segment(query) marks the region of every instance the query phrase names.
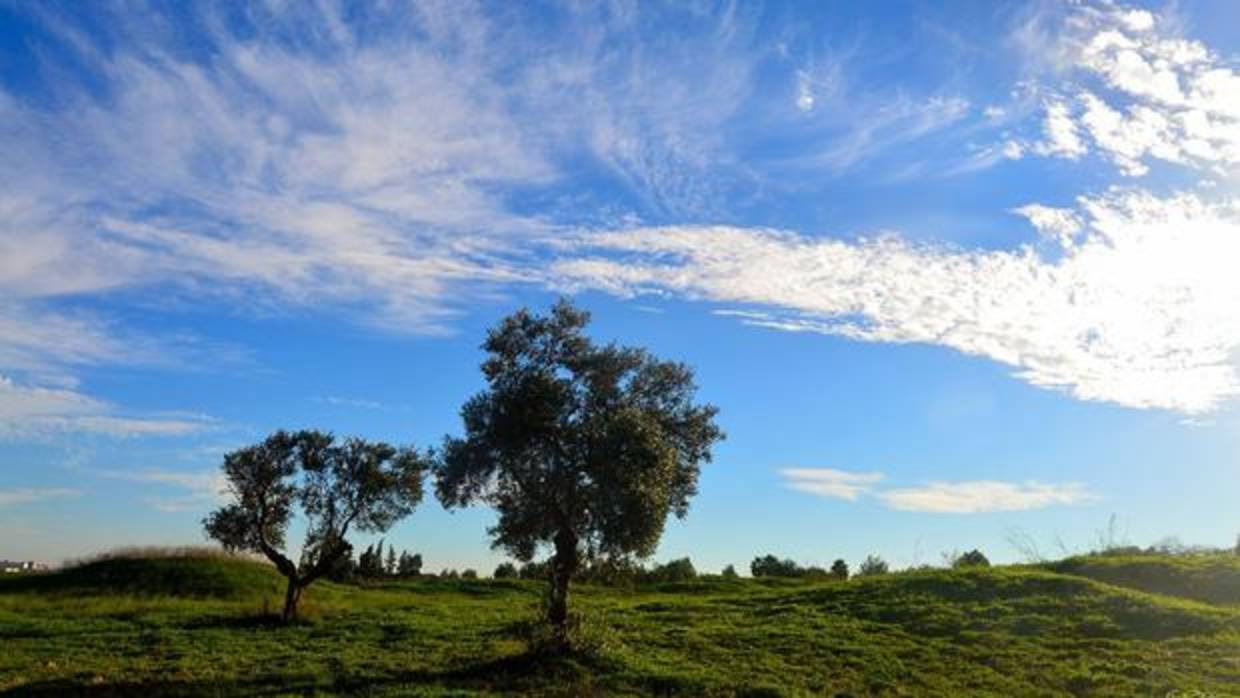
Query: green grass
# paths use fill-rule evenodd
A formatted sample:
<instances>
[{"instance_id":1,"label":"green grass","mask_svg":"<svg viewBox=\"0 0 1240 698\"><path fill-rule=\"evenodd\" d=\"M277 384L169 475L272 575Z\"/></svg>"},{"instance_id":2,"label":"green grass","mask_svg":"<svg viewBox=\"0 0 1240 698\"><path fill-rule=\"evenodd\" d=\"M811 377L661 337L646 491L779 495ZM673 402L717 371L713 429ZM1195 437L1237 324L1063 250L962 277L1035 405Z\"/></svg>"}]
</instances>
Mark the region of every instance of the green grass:
<instances>
[{"instance_id":1,"label":"green grass","mask_svg":"<svg viewBox=\"0 0 1240 698\"><path fill-rule=\"evenodd\" d=\"M1091 555L1074 557L1049 565L1050 569L1145 591L1193 599L1215 604L1240 605L1240 556L1232 553L1203 553L1168 556L1148 554L1134 555Z\"/></svg>"},{"instance_id":2,"label":"green grass","mask_svg":"<svg viewBox=\"0 0 1240 698\"><path fill-rule=\"evenodd\" d=\"M0 695L368 695L471 695L494 692L552 695L893 695L1054 695L1169 696L1240 695L1240 608L1117 586L1073 573L1034 567L922 571L845 582L781 580L708 580L629 591L582 586L572 599L599 650L588 656L552 659L529 651L529 626L538 609L542 584L522 581L410 581L363 588L322 583L308 590L305 621L283 628L269 619L280 598L280 577L263 564L219 557L106 560L57 574L0 579Z\"/></svg>"}]
</instances>

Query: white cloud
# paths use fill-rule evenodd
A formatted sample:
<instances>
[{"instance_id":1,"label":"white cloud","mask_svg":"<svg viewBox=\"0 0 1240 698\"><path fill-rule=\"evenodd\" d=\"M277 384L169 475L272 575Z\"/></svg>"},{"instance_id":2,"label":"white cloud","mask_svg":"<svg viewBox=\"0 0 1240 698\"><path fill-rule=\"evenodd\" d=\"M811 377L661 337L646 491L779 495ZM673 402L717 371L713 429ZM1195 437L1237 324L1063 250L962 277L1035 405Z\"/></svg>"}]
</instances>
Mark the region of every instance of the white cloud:
<instances>
[{"instance_id":1,"label":"white cloud","mask_svg":"<svg viewBox=\"0 0 1240 698\"><path fill-rule=\"evenodd\" d=\"M1106 401L1137 408L1163 408L1189 413L1209 412L1240 390L1232 353L1240 349L1240 277L1234 273L1233 261L1240 258L1240 202L1212 204L1189 195L1162 199L1140 192L1117 191L1104 197L1082 198L1074 214L1085 228L1074 245L1049 258L1028 247L1012 251L966 251L906 243L893 236L855 242L809 238L788 232L715 226L648 228L591 234L581 244L597 254L559 261L552 270L567 288L597 288L622 295L664 291L713 302L750 304L748 322L778 329L819 332L868 341L932 343L1013 366L1017 376L1037 386L1063 389L1080 399ZM1044 225L1047 211L1025 208ZM1071 216L1062 212L1056 224L1064 231Z\"/></svg>"},{"instance_id":2,"label":"white cloud","mask_svg":"<svg viewBox=\"0 0 1240 698\"><path fill-rule=\"evenodd\" d=\"M790 489L825 498L856 501L863 495L872 495L889 508L904 511L960 514L1021 511L1086 502L1095 498L1081 483L1047 484L1035 482L1017 483L997 481L932 482L924 486L888 488L876 487L886 478L881 472L858 472L824 468L789 468L778 471Z\"/></svg>"},{"instance_id":3,"label":"white cloud","mask_svg":"<svg viewBox=\"0 0 1240 698\"><path fill-rule=\"evenodd\" d=\"M18 383L11 378L0 375L0 438L20 439L45 437L67 433L83 433L122 437L149 436L179 436L203 430L212 424L210 418L194 415L132 415L118 414L114 406L69 388L26 385Z\"/></svg>"},{"instance_id":4,"label":"white cloud","mask_svg":"<svg viewBox=\"0 0 1240 698\"><path fill-rule=\"evenodd\" d=\"M1064 68L1094 86L1078 91L1075 101L1081 111L1080 126L1095 146L1118 166L1123 174L1135 177L1146 175L1153 160L1207 168L1232 167L1240 164L1240 74L1200 42L1177 36L1172 22L1163 21L1147 11L1128 9L1108 4L1083 4L1064 21L1065 31L1044 49L1060 57ZM1047 145L1036 150L1043 155L1079 157L1087 147L1075 134L1076 126L1063 100L1054 100L1046 105ZM1068 134L1065 148L1054 145L1061 140L1051 136L1052 130Z\"/></svg>"},{"instance_id":5,"label":"white cloud","mask_svg":"<svg viewBox=\"0 0 1240 698\"><path fill-rule=\"evenodd\" d=\"M824 468L788 468L780 471L788 487L795 490L823 497L845 499L853 502L862 494L871 490L873 486L885 478L881 472L853 472Z\"/></svg>"},{"instance_id":6,"label":"white cloud","mask_svg":"<svg viewBox=\"0 0 1240 698\"><path fill-rule=\"evenodd\" d=\"M1039 154L1076 160L1086 153L1088 149L1080 137L1077 126L1071 114L1068 106L1061 101L1053 101L1046 105L1043 127L1043 140L1033 146L1033 150Z\"/></svg>"},{"instance_id":7,"label":"white cloud","mask_svg":"<svg viewBox=\"0 0 1240 698\"><path fill-rule=\"evenodd\" d=\"M219 468L206 471L190 472L153 469L138 471L104 471L98 474L107 478L142 484L150 484L183 491L184 494L173 496L152 496L147 501L156 509L169 513L204 510L219 505L228 499L228 481Z\"/></svg>"},{"instance_id":8,"label":"white cloud","mask_svg":"<svg viewBox=\"0 0 1240 698\"><path fill-rule=\"evenodd\" d=\"M82 494L79 490L67 488L11 488L9 489L0 489L0 507L34 503L54 499L78 497Z\"/></svg>"},{"instance_id":9,"label":"white cloud","mask_svg":"<svg viewBox=\"0 0 1240 698\"><path fill-rule=\"evenodd\" d=\"M1057 484L1045 484L1034 482L1020 484L997 481L966 481L962 482L935 482L919 487L890 489L877 494L887 507L903 511L960 514L1023 511L1045 508L1050 506L1075 504L1090 500L1092 496L1079 483Z\"/></svg>"}]
</instances>

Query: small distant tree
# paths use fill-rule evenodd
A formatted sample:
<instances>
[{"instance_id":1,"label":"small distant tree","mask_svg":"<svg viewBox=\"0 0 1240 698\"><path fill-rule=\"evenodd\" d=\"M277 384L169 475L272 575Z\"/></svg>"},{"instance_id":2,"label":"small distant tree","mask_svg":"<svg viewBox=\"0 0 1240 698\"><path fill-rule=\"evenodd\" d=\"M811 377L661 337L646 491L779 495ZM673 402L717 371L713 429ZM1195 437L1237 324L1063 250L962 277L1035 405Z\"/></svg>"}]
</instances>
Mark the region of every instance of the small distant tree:
<instances>
[{"instance_id":1,"label":"small distant tree","mask_svg":"<svg viewBox=\"0 0 1240 698\"><path fill-rule=\"evenodd\" d=\"M260 443L227 454L222 465L232 502L211 513L203 522L206 534L230 550L245 550L263 554L288 579L282 617L285 622L295 617L300 596L306 587L329 572L352 549L346 539L350 531L380 532L412 513L423 495L422 480L428 462L415 450L351 438L338 442L332 435L314 431L290 432L279 431ZM283 551L287 529L296 509L300 509L307 530L299 563L294 563Z\"/></svg>"},{"instance_id":2,"label":"small distant tree","mask_svg":"<svg viewBox=\"0 0 1240 698\"><path fill-rule=\"evenodd\" d=\"M986 567L990 566L990 562L984 554L979 550L975 549L955 557L952 563L952 568L982 567Z\"/></svg>"},{"instance_id":3,"label":"small distant tree","mask_svg":"<svg viewBox=\"0 0 1240 698\"><path fill-rule=\"evenodd\" d=\"M498 579L508 579L518 577L518 571L515 565L511 562L506 561L498 564L493 573L493 578Z\"/></svg>"},{"instance_id":4,"label":"small distant tree","mask_svg":"<svg viewBox=\"0 0 1240 698\"><path fill-rule=\"evenodd\" d=\"M728 564L722 571L720 576L725 579L737 579L739 576L733 564Z\"/></svg>"},{"instance_id":5,"label":"small distant tree","mask_svg":"<svg viewBox=\"0 0 1240 698\"><path fill-rule=\"evenodd\" d=\"M647 557L654 552L669 515L685 516L696 489L701 464L710 460L712 445L724 436L715 423L716 407L696 404L693 371L683 364L657 360L644 350L614 345L597 346L583 332L590 316L562 299L546 317L520 310L493 327L483 345L488 355L482 367L488 387L463 405L464 438L446 438L437 470L437 494L449 509L483 501L493 506L500 516L490 531L494 545L520 560L530 560L543 544L552 547L547 617L560 647L567 647L569 588L584 559L595 555Z\"/></svg>"},{"instance_id":6,"label":"small distant tree","mask_svg":"<svg viewBox=\"0 0 1240 698\"><path fill-rule=\"evenodd\" d=\"M849 568L846 562L842 559L836 559L833 563L830 569L830 575L838 579L845 580L849 578Z\"/></svg>"},{"instance_id":7,"label":"small distant tree","mask_svg":"<svg viewBox=\"0 0 1240 698\"><path fill-rule=\"evenodd\" d=\"M873 555L868 555L859 567L857 575L863 577L882 575L889 573L888 564L880 557Z\"/></svg>"},{"instance_id":8,"label":"small distant tree","mask_svg":"<svg viewBox=\"0 0 1240 698\"><path fill-rule=\"evenodd\" d=\"M397 558L394 545L388 549L385 571L388 576L396 576L397 572Z\"/></svg>"},{"instance_id":9,"label":"small distant tree","mask_svg":"<svg viewBox=\"0 0 1240 698\"><path fill-rule=\"evenodd\" d=\"M461 579L476 580L478 577L477 571L471 568L465 568L461 573Z\"/></svg>"},{"instance_id":10,"label":"small distant tree","mask_svg":"<svg viewBox=\"0 0 1240 698\"><path fill-rule=\"evenodd\" d=\"M354 559L350 552L340 557L336 563L335 562L325 576L331 581L339 583L347 583L355 581L357 574L357 563Z\"/></svg>"},{"instance_id":11,"label":"small distant tree","mask_svg":"<svg viewBox=\"0 0 1240 698\"><path fill-rule=\"evenodd\" d=\"M420 554L410 554L405 550L401 555L398 564L398 573L400 577L405 578L415 577L420 574L422 565L422 558Z\"/></svg>"}]
</instances>

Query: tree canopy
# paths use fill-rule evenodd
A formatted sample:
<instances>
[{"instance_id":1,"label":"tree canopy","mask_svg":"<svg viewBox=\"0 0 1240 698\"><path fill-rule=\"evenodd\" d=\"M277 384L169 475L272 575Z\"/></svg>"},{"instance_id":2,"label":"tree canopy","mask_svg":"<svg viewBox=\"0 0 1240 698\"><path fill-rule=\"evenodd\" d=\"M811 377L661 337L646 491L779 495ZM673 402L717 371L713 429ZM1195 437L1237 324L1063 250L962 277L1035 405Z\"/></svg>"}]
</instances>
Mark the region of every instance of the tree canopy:
<instances>
[{"instance_id":1,"label":"tree canopy","mask_svg":"<svg viewBox=\"0 0 1240 698\"><path fill-rule=\"evenodd\" d=\"M371 533L385 531L398 520L411 514L423 495L423 476L429 461L413 448L400 448L351 437L338 442L334 436L317 431L276 432L262 442L227 454L222 465L232 502L210 514L204 521L205 533L228 549L258 552L267 557L288 580L283 618L293 618L302 589L332 570L352 549L345 536L352 530ZM297 509L305 517L306 535L297 564L284 551L288 525Z\"/></svg>"},{"instance_id":2,"label":"tree canopy","mask_svg":"<svg viewBox=\"0 0 1240 698\"><path fill-rule=\"evenodd\" d=\"M481 367L488 387L463 405L464 437L447 437L437 467L437 494L446 507L485 503L498 510L498 523L490 530L494 546L525 562L533 558L540 544L553 545L550 621L561 628L566 618L568 581L584 556L648 556L654 552L670 513L683 518L696 491L701 463L710 461L712 445L724 436L715 423L716 407L696 403L693 371L684 364L658 360L641 348L596 344L583 334L590 316L562 299L545 317L523 310L508 316L489 332L483 347L488 356Z\"/></svg>"}]
</instances>

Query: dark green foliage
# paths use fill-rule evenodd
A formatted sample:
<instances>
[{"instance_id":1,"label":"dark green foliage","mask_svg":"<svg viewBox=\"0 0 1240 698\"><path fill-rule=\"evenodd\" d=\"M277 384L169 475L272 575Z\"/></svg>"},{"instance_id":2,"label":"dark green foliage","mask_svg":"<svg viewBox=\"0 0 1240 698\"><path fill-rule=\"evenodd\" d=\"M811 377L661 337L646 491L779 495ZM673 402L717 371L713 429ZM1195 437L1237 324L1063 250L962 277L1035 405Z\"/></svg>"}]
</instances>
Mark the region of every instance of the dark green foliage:
<instances>
[{"instance_id":1,"label":"dark green foliage","mask_svg":"<svg viewBox=\"0 0 1240 698\"><path fill-rule=\"evenodd\" d=\"M986 567L990 566L989 560L983 553L975 549L957 556L952 562L952 567L956 568L971 567Z\"/></svg>"},{"instance_id":2,"label":"dark green foliage","mask_svg":"<svg viewBox=\"0 0 1240 698\"><path fill-rule=\"evenodd\" d=\"M548 561L530 561L524 563L521 567L519 573L519 578L527 580L540 580L545 581L550 578L550 565Z\"/></svg>"},{"instance_id":3,"label":"dark green foliage","mask_svg":"<svg viewBox=\"0 0 1240 698\"><path fill-rule=\"evenodd\" d=\"M475 569L467 568L461 572L460 578L468 580L474 580L478 579L478 575Z\"/></svg>"},{"instance_id":4,"label":"dark green foliage","mask_svg":"<svg viewBox=\"0 0 1240 698\"><path fill-rule=\"evenodd\" d=\"M697 578L697 573L690 559L686 557L668 562L661 565L657 565L644 575L645 580L656 583L689 581Z\"/></svg>"},{"instance_id":5,"label":"dark green foliage","mask_svg":"<svg viewBox=\"0 0 1240 698\"><path fill-rule=\"evenodd\" d=\"M887 563L880 557L873 555L869 555L863 561L858 570L857 575L863 577L882 575L888 574L889 570Z\"/></svg>"},{"instance_id":6,"label":"dark green foliage","mask_svg":"<svg viewBox=\"0 0 1240 698\"><path fill-rule=\"evenodd\" d=\"M849 578L849 569L847 563L842 559L836 559L833 563L830 569L831 576L832 576L838 579L845 580Z\"/></svg>"},{"instance_id":7,"label":"dark green foliage","mask_svg":"<svg viewBox=\"0 0 1240 698\"><path fill-rule=\"evenodd\" d=\"M397 568L397 575L402 578L409 578L418 576L421 572L423 562L421 554L411 554L406 551L402 551Z\"/></svg>"},{"instance_id":8,"label":"dark green foliage","mask_svg":"<svg viewBox=\"0 0 1240 698\"><path fill-rule=\"evenodd\" d=\"M337 442L332 435L314 431L289 432L279 431L260 443L225 455L223 467L233 502L211 513L203 522L207 534L229 550L251 551L262 554L289 580L282 615L285 621L295 616L300 595L308 585L331 572L352 549L346 538L350 531L380 532L411 513L422 497L422 480L427 463L417 451L352 438ZM306 532L300 561L296 564L282 552L289 523L297 509L302 513Z\"/></svg>"},{"instance_id":9,"label":"dark green foliage","mask_svg":"<svg viewBox=\"0 0 1240 698\"><path fill-rule=\"evenodd\" d=\"M780 559L773 555L768 555L757 557L750 564L751 575L755 577L808 578L825 578L830 574L822 568L811 566L802 566L790 559Z\"/></svg>"},{"instance_id":10,"label":"dark green foliage","mask_svg":"<svg viewBox=\"0 0 1240 698\"><path fill-rule=\"evenodd\" d=\"M735 579L740 578L733 564L729 564L722 570L720 576L724 579Z\"/></svg>"},{"instance_id":11,"label":"dark green foliage","mask_svg":"<svg viewBox=\"0 0 1240 698\"><path fill-rule=\"evenodd\" d=\"M514 564L506 561L499 564L493 572L493 578L498 579L510 579L518 577L518 570Z\"/></svg>"},{"instance_id":12,"label":"dark green foliage","mask_svg":"<svg viewBox=\"0 0 1240 698\"><path fill-rule=\"evenodd\" d=\"M465 436L446 438L437 470L437 495L447 508L486 502L498 511L498 522L490 529L494 545L520 560L531 560L540 546L552 547L548 620L563 633L567 622L569 584L587 558L653 554L669 515L684 516L696 491L700 465L710 460L712 445L724 436L714 421L716 408L694 403L696 388L691 370L683 364L658 360L641 349L611 345L597 346L582 333L590 316L561 299L545 317L522 310L500 321L482 345L488 355L482 366L488 389L469 399L462 409Z\"/></svg>"},{"instance_id":13,"label":"dark green foliage","mask_svg":"<svg viewBox=\"0 0 1240 698\"><path fill-rule=\"evenodd\" d=\"M751 562L750 569L752 577L796 577L799 568L796 562L790 559L782 560L773 555L769 554L764 556L757 557Z\"/></svg>"}]
</instances>

